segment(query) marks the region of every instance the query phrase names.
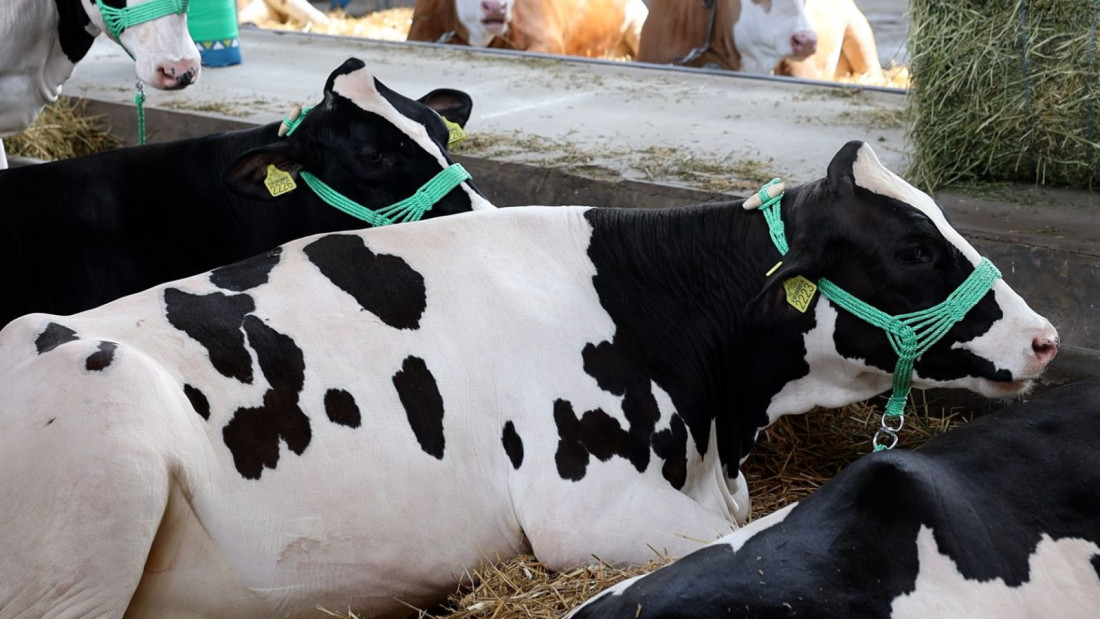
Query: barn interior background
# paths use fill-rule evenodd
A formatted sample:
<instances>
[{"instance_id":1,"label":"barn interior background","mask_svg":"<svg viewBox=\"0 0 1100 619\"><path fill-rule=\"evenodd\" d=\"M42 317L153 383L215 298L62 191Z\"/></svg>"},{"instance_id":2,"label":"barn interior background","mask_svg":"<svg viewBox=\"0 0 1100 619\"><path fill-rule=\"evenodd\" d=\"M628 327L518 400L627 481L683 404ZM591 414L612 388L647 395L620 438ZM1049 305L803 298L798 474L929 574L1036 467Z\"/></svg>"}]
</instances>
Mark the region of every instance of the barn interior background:
<instances>
[{"instance_id":1,"label":"barn interior background","mask_svg":"<svg viewBox=\"0 0 1100 619\"><path fill-rule=\"evenodd\" d=\"M310 5L325 21L292 19L272 14L264 0L250 0L238 8L264 26L240 28L240 65L205 71L201 82L184 93L150 92L148 124L154 142L277 121L292 104L313 101L322 86L317 80L348 56L360 56L384 81L413 96L443 86L462 88L475 98L468 140L455 151L490 199L499 204L605 204L646 208L745 195L775 175L796 183L820 177L833 152L850 138L872 142L885 163L934 193L960 230L1004 270L1009 283L1058 326L1064 341L1051 382L1100 373L1100 335L1095 291L1100 289L1100 233L1093 190L1100 178L1100 63L1097 58L1097 0L911 0L857 0L876 30L881 62L904 83L835 85L778 78L754 78L708 69L679 69L404 42L413 0L356 0L330 14L328 0ZM135 141L131 62L122 51L99 40L64 91L69 95L21 139L8 140L9 151L33 157L69 156ZM863 451L864 429L876 420L873 408L858 406L824 415L784 420L769 429L746 469L762 514L807 494ZM530 616L555 616L566 604L628 574L605 566L551 576L529 560L488 571L483 585L452 600L459 616L489 616L524 603ZM989 405L931 392L918 404L928 415L905 439L909 447ZM69 150L53 153L39 149L43 133L56 132ZM90 132L88 116L105 119L107 135Z\"/></svg>"}]
</instances>

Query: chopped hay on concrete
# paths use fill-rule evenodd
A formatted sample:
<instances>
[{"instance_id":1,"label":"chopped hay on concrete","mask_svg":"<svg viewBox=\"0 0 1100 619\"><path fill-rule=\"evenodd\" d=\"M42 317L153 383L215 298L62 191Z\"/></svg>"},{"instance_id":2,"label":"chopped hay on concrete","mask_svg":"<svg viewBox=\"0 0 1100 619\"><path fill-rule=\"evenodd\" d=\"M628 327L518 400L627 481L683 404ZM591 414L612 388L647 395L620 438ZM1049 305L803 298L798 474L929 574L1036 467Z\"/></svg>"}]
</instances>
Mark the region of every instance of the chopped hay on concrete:
<instances>
[{"instance_id":1,"label":"chopped hay on concrete","mask_svg":"<svg viewBox=\"0 0 1100 619\"><path fill-rule=\"evenodd\" d=\"M33 124L22 132L3 140L5 149L9 155L49 161L76 157L121 147L121 142L109 132L103 116L90 116L86 114L86 100L63 97L46 107Z\"/></svg>"},{"instance_id":2,"label":"chopped hay on concrete","mask_svg":"<svg viewBox=\"0 0 1100 619\"><path fill-rule=\"evenodd\" d=\"M908 101L912 124L909 138L914 147L910 176L919 186L931 190L951 183L981 181L1017 181L1086 187L1100 185L1100 63L1097 33L1100 0L912 0L910 7L911 26L909 44L913 84Z\"/></svg>"}]
</instances>

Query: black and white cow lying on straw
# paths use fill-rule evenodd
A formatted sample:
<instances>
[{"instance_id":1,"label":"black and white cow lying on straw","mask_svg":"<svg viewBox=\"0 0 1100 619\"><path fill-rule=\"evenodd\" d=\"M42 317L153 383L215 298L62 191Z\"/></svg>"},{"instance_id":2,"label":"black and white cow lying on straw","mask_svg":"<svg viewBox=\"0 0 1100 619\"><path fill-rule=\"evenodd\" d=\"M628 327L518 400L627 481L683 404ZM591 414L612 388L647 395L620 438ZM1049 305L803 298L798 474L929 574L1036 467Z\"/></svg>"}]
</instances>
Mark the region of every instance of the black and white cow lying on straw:
<instances>
[{"instance_id":1,"label":"black and white cow lying on straw","mask_svg":"<svg viewBox=\"0 0 1100 619\"><path fill-rule=\"evenodd\" d=\"M1100 382L1092 380L1063 387L1031 402L1016 405L934 439L917 450L874 453L857 461L805 500L774 513L656 572L615 585L575 611L571 619L650 619L736 617L887 617L916 619L978 617L1094 617L1100 607L1100 450Z\"/></svg>"},{"instance_id":2,"label":"black and white cow lying on straw","mask_svg":"<svg viewBox=\"0 0 1100 619\"><path fill-rule=\"evenodd\" d=\"M750 504L739 465L761 429L780 415L862 400L889 388L895 359L883 333L814 295L804 313L785 302L785 280L827 278L893 315L936 304L967 279L981 258L948 224L933 201L884 168L868 146L852 142L835 155L825 179L788 190L782 202L790 253L770 277L778 256L762 215L733 203L655 210L530 207L468 213L415 224L313 236L208 274L173 282L69 318L32 313L0 330L0 519L0 614L310 616L317 605L379 617L438 601L484 558L530 552L555 569L601 558L612 563L644 562L656 548L681 556L744 522ZM972 310L915 364L915 385L960 387L1002 397L1026 390L1055 354L1057 333L999 279Z\"/></svg>"},{"instance_id":3,"label":"black and white cow lying on straw","mask_svg":"<svg viewBox=\"0 0 1100 619\"><path fill-rule=\"evenodd\" d=\"M81 158L0 171L0 188L6 220L0 228L0 259L7 267L0 271L0 326L28 312L74 313L150 287L237 261L308 234L366 227L366 223L329 205L301 181L300 172L307 171L364 207L375 210L406 199L437 175L455 171L447 151L449 131L439 113L464 126L471 110L471 100L464 92L439 88L416 102L385 87L356 59L347 60L328 77L323 98L291 136L279 137L280 124L180 141L112 151ZM491 207L468 182L459 184L423 215L429 217ZM278 183L267 184L270 165L286 171Z\"/></svg>"}]
</instances>

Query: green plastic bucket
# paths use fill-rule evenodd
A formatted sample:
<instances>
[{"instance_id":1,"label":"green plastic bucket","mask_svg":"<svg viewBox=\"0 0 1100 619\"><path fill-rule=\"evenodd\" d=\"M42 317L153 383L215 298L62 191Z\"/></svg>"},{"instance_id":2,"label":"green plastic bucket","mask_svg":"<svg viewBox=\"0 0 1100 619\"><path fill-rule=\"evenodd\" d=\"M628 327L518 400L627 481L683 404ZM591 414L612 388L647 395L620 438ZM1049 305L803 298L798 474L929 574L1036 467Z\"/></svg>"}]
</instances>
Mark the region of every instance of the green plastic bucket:
<instances>
[{"instance_id":1,"label":"green plastic bucket","mask_svg":"<svg viewBox=\"0 0 1100 619\"><path fill-rule=\"evenodd\" d=\"M200 51L202 66L219 67L238 64L242 62L236 7L236 0L190 0L188 15L189 31Z\"/></svg>"}]
</instances>

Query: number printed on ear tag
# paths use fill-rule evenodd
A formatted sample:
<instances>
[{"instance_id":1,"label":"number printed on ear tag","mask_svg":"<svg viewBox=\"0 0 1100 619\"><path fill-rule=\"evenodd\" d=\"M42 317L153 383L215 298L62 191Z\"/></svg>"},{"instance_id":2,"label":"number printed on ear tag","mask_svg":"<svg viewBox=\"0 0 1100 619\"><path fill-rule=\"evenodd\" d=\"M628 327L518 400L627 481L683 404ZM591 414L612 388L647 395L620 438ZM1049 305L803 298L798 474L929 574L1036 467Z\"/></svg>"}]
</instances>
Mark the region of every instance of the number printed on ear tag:
<instances>
[{"instance_id":1,"label":"number printed on ear tag","mask_svg":"<svg viewBox=\"0 0 1100 619\"><path fill-rule=\"evenodd\" d=\"M466 134L464 130L460 125L445 118L442 118L449 132L448 148L461 141L466 138Z\"/></svg>"},{"instance_id":2,"label":"number printed on ear tag","mask_svg":"<svg viewBox=\"0 0 1100 619\"><path fill-rule=\"evenodd\" d=\"M287 172L278 168L273 164L269 164L267 168L267 174L264 183L272 197L276 197L295 190L297 186L291 175Z\"/></svg>"},{"instance_id":3,"label":"number printed on ear tag","mask_svg":"<svg viewBox=\"0 0 1100 619\"><path fill-rule=\"evenodd\" d=\"M817 285L804 277L800 276L795 276L784 281L783 285L786 292L787 302L801 313L805 313L810 305L817 290Z\"/></svg>"}]
</instances>

